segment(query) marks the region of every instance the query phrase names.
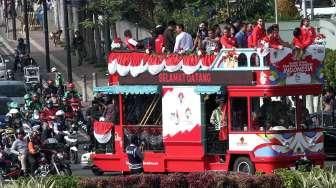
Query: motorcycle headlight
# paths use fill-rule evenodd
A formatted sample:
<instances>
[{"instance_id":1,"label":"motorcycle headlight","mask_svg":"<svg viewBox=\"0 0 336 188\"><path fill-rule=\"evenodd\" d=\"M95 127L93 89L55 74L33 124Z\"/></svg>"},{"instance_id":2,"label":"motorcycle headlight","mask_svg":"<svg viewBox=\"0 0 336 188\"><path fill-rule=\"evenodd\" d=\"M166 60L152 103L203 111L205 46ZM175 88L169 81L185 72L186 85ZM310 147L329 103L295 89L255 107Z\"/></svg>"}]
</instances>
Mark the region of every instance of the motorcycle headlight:
<instances>
[{"instance_id":1,"label":"motorcycle headlight","mask_svg":"<svg viewBox=\"0 0 336 188\"><path fill-rule=\"evenodd\" d=\"M62 153L57 153L57 158L61 159L65 158L64 157Z\"/></svg>"}]
</instances>

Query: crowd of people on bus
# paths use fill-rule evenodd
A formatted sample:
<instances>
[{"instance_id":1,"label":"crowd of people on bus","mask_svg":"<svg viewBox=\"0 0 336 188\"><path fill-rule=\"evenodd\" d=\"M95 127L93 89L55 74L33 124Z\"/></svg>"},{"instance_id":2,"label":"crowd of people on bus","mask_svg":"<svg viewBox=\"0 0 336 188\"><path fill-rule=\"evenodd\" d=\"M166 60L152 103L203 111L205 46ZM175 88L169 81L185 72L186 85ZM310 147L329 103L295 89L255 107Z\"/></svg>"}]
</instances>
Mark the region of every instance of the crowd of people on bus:
<instances>
[{"instance_id":1,"label":"crowd of people on bus","mask_svg":"<svg viewBox=\"0 0 336 188\"><path fill-rule=\"evenodd\" d=\"M147 49L158 54L167 53L174 53L183 54L187 53L210 54L216 53L223 48L257 48L261 46L264 41L268 43L271 48L280 49L287 47L295 49L296 56L300 56L307 47L313 43L316 37L316 33L315 28L310 25L310 20L307 18L302 19L300 27L295 28L293 34L293 39L290 43L282 40L279 34L279 24L273 24L266 28L263 19L258 19L256 24L244 22L238 20L228 23L223 26L217 24L210 27L207 22L200 23L195 36L194 37L186 31L184 24L178 24L174 21L169 21L166 28L159 24L151 33L152 35L145 43L135 40L130 30L125 30L124 34L125 40L123 41L117 37L114 40L112 44L112 49L117 46L129 50Z\"/></svg>"}]
</instances>

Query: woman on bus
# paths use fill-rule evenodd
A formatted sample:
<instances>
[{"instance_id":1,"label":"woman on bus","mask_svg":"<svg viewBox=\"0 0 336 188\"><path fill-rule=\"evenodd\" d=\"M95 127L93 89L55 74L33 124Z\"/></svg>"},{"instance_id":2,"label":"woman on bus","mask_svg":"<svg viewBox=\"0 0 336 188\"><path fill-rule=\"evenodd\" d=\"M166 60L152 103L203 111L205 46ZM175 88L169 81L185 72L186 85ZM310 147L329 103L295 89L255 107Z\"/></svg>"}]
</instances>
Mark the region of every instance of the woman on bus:
<instances>
[{"instance_id":1,"label":"woman on bus","mask_svg":"<svg viewBox=\"0 0 336 188\"><path fill-rule=\"evenodd\" d=\"M303 47L306 48L310 45L313 44L316 37L316 32L314 27L310 26L310 20L308 18L304 18L301 20L301 24L300 26L302 39Z\"/></svg>"}]
</instances>

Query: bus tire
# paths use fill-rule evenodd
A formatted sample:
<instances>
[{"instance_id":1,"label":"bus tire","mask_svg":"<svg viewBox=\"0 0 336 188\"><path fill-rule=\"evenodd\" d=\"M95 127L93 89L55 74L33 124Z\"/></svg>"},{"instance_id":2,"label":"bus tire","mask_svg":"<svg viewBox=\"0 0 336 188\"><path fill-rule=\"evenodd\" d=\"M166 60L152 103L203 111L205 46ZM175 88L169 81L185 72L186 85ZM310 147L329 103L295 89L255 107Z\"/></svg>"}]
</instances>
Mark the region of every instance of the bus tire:
<instances>
[{"instance_id":1,"label":"bus tire","mask_svg":"<svg viewBox=\"0 0 336 188\"><path fill-rule=\"evenodd\" d=\"M100 169L96 167L92 167L92 169L91 169L93 174L96 176L101 176L105 173L104 172L100 170Z\"/></svg>"},{"instance_id":2,"label":"bus tire","mask_svg":"<svg viewBox=\"0 0 336 188\"><path fill-rule=\"evenodd\" d=\"M233 165L233 171L241 173L254 174L255 172L255 167L254 165L248 157L238 157L235 161Z\"/></svg>"}]
</instances>

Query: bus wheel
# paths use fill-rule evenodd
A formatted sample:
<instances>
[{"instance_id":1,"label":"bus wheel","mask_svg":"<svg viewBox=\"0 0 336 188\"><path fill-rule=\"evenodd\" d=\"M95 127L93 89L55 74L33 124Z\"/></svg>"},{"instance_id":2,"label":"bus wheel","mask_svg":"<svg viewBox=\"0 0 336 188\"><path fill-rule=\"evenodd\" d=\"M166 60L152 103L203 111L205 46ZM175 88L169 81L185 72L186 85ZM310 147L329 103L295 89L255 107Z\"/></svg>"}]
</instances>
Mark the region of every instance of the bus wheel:
<instances>
[{"instance_id":1,"label":"bus wheel","mask_svg":"<svg viewBox=\"0 0 336 188\"><path fill-rule=\"evenodd\" d=\"M253 174L255 173L255 169L254 165L250 160L249 158L245 157L238 157L235 161L233 167L233 171L242 173Z\"/></svg>"},{"instance_id":2,"label":"bus wheel","mask_svg":"<svg viewBox=\"0 0 336 188\"><path fill-rule=\"evenodd\" d=\"M104 174L105 173L96 167L92 167L92 169L91 169L93 174L96 176L100 176Z\"/></svg>"}]
</instances>

